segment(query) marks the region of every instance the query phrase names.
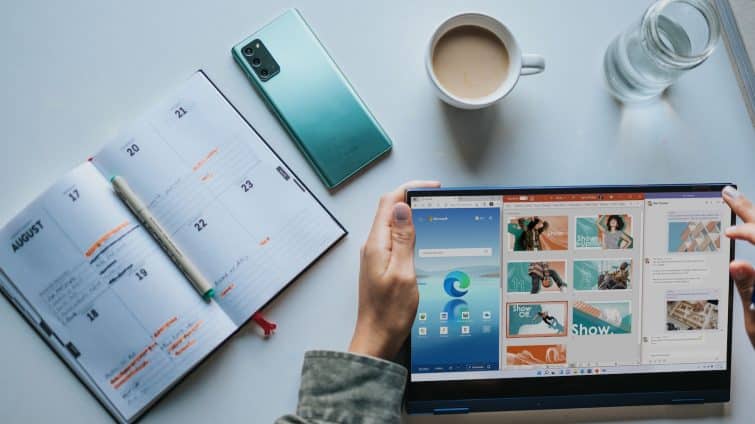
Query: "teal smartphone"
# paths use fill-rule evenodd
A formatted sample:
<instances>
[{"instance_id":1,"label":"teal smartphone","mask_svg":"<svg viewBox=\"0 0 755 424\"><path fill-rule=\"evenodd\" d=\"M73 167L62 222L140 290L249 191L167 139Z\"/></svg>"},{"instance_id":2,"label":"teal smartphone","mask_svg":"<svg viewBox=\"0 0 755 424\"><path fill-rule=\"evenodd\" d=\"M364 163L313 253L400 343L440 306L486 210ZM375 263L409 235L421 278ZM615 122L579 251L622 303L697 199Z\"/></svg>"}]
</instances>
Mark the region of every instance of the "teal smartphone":
<instances>
[{"instance_id":1,"label":"teal smartphone","mask_svg":"<svg viewBox=\"0 0 755 424\"><path fill-rule=\"evenodd\" d=\"M334 188L391 149L392 144L389 138L305 21L297 9L290 9L233 47L232 55L289 133L327 187Z\"/></svg>"}]
</instances>

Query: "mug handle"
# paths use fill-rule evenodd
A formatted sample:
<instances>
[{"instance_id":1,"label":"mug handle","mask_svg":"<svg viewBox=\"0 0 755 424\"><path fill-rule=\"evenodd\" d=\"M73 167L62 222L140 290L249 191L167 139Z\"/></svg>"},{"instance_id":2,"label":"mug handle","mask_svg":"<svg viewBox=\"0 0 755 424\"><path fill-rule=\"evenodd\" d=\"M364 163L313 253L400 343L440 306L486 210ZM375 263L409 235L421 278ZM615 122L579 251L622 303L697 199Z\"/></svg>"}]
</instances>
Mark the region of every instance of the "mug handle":
<instances>
[{"instance_id":1,"label":"mug handle","mask_svg":"<svg viewBox=\"0 0 755 424\"><path fill-rule=\"evenodd\" d=\"M545 67L545 60L543 56L535 54L522 54L522 62L521 75L532 75L540 73L544 71Z\"/></svg>"}]
</instances>

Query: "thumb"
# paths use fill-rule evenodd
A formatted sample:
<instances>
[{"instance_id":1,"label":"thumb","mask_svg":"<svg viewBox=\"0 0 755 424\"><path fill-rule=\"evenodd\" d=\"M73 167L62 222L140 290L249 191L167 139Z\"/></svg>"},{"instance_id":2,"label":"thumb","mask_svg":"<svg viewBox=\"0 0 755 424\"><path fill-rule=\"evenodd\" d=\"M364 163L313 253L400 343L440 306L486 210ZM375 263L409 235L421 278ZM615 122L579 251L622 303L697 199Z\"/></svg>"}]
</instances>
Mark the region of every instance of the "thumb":
<instances>
[{"instance_id":1,"label":"thumb","mask_svg":"<svg viewBox=\"0 0 755 424\"><path fill-rule=\"evenodd\" d=\"M730 265L730 273L737 287L743 305L747 315L752 301L753 285L755 281L755 270L752 265L747 262L741 261L733 261Z\"/></svg>"},{"instance_id":2,"label":"thumb","mask_svg":"<svg viewBox=\"0 0 755 424\"><path fill-rule=\"evenodd\" d=\"M411 210L406 203L400 202L393 206L393 217L391 227L391 238L392 242L390 263L388 268L402 275L413 275L414 271L413 259L415 240L415 232L412 220Z\"/></svg>"}]
</instances>

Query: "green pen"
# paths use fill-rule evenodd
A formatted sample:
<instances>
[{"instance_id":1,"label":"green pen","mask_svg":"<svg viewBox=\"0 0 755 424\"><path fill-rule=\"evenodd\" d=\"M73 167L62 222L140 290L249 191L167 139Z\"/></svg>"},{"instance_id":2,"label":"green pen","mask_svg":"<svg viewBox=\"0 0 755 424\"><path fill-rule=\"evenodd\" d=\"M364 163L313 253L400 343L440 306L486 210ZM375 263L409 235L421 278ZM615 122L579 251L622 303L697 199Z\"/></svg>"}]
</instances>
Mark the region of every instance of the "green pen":
<instances>
[{"instance_id":1,"label":"green pen","mask_svg":"<svg viewBox=\"0 0 755 424\"><path fill-rule=\"evenodd\" d=\"M215 290L209 281L205 278L194 264L189 259L173 242L168 234L156 220L147 207L130 187L124 178L119 176L113 176L110 180L116 193L119 197L135 215L140 222L149 232L193 286L195 287L204 300L209 302L215 295Z\"/></svg>"}]
</instances>

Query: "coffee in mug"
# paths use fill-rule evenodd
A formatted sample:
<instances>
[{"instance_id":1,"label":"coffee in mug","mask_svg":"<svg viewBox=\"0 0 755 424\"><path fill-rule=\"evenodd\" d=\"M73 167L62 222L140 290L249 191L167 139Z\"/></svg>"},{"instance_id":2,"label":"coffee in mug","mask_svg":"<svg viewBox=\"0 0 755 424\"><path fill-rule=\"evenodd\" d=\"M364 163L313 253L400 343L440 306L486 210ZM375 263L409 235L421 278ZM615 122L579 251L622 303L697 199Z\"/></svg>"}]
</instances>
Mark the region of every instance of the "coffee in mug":
<instances>
[{"instance_id":1,"label":"coffee in mug","mask_svg":"<svg viewBox=\"0 0 755 424\"><path fill-rule=\"evenodd\" d=\"M493 17L478 13L464 13L449 18L438 27L431 38L426 58L426 68L432 82L440 98L450 105L466 109L476 109L486 107L505 97L515 86L520 76L539 73L544 70L545 62L542 56L522 53L516 40L507 27Z\"/></svg>"},{"instance_id":2,"label":"coffee in mug","mask_svg":"<svg viewBox=\"0 0 755 424\"><path fill-rule=\"evenodd\" d=\"M448 91L458 97L468 99L480 98L494 93L505 80L508 74L509 62L509 53L502 41L493 33L481 27L472 25L464 25L452 29L443 35L437 42L432 58L432 66L439 83Z\"/></svg>"}]
</instances>

